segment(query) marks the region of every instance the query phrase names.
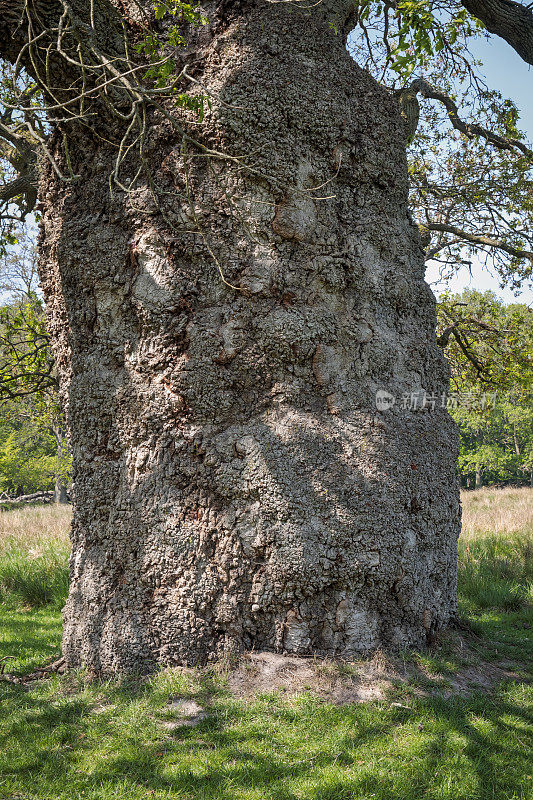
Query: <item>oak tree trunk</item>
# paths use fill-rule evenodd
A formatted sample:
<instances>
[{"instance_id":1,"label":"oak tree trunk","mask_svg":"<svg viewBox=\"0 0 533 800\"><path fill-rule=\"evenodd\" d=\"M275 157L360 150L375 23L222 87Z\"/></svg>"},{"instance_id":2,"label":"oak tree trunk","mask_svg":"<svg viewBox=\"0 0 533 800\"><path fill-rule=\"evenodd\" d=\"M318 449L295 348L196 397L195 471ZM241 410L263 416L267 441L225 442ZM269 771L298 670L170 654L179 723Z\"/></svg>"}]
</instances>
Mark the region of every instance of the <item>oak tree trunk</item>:
<instances>
[{"instance_id":1,"label":"oak tree trunk","mask_svg":"<svg viewBox=\"0 0 533 800\"><path fill-rule=\"evenodd\" d=\"M64 653L70 666L85 664L94 672L148 670L158 664L203 663L227 650L257 649L348 656L377 648L421 645L456 612L456 549L459 526L456 428L445 410L412 408L401 397L422 390L438 395L448 388L448 368L435 342L435 300L424 280L424 259L418 233L407 212L407 169L401 119L391 97L349 59L343 40L320 14L295 15L286 4L258 3L226 4L189 50L190 72L214 100L203 125L191 130L212 148L243 160L254 169L242 169L236 161L203 157L185 144L166 119L154 115L145 148L159 202L146 187L109 194L108 181L117 149L81 130L71 135L70 154L79 182L65 186L48 170L42 188L41 272L68 413L73 448L75 493L70 592L64 615ZM376 392L384 389L397 399L390 410L376 409Z\"/></svg>"}]
</instances>

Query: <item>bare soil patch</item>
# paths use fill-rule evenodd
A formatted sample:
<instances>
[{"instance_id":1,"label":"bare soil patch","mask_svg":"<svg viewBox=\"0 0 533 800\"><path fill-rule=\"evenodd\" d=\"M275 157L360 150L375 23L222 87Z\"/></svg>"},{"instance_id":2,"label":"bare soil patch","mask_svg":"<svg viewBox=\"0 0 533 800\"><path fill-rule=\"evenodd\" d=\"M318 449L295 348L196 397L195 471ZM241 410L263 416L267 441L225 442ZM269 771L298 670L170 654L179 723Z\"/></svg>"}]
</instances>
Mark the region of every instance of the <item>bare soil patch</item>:
<instances>
[{"instance_id":1,"label":"bare soil patch","mask_svg":"<svg viewBox=\"0 0 533 800\"><path fill-rule=\"evenodd\" d=\"M520 680L520 676L511 669L484 661L476 656L462 636L453 634L452 648L460 651L461 665L455 668L433 673L416 660L408 662L397 656L389 656L379 652L368 658L350 662L310 658L264 652L254 652L241 657L228 674L228 686L231 693L238 698L252 698L261 693L282 692L292 697L308 691L330 702L340 705L372 701L384 699L393 690L400 690L409 684L417 696L439 694L445 698L456 696L468 696L476 691L488 692L494 687L506 680Z\"/></svg>"}]
</instances>

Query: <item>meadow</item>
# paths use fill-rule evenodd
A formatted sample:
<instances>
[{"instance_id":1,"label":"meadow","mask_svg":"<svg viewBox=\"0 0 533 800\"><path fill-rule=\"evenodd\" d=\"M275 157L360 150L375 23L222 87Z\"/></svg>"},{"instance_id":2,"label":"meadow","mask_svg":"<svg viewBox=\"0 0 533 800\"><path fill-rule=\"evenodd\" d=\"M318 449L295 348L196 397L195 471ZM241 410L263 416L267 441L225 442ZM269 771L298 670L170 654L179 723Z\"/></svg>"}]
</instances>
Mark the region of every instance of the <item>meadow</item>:
<instances>
[{"instance_id":1,"label":"meadow","mask_svg":"<svg viewBox=\"0 0 533 800\"><path fill-rule=\"evenodd\" d=\"M6 671L0 679L0 798L31 800L119 800L145 798L192 800L410 800L529 800L533 795L532 609L533 605L533 489L484 489L463 494L464 522L459 551L459 594L461 621L429 649L346 662L255 655L223 661L203 670L169 669L144 680L88 682L82 670L62 675L37 671L60 655L61 613L67 587L69 508L47 506L0 513L0 668Z\"/></svg>"}]
</instances>

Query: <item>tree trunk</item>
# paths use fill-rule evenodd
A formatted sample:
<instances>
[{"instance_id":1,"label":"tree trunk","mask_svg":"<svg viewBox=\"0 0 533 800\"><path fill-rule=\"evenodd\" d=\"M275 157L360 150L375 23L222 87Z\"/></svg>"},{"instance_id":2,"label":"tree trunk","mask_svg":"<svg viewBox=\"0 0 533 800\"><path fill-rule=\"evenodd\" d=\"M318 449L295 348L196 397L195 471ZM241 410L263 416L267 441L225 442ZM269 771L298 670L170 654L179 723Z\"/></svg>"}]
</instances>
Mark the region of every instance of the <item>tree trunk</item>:
<instances>
[{"instance_id":1,"label":"tree trunk","mask_svg":"<svg viewBox=\"0 0 533 800\"><path fill-rule=\"evenodd\" d=\"M516 455L520 458L521 453L517 434L516 427L516 423L513 423L513 441Z\"/></svg>"},{"instance_id":2,"label":"tree trunk","mask_svg":"<svg viewBox=\"0 0 533 800\"><path fill-rule=\"evenodd\" d=\"M55 475L54 502L57 504L68 504L69 500L68 494L68 490L62 468L65 456L68 451L68 445L63 425L55 422L49 427L56 441L57 449L57 456L59 468L59 473Z\"/></svg>"},{"instance_id":3,"label":"tree trunk","mask_svg":"<svg viewBox=\"0 0 533 800\"><path fill-rule=\"evenodd\" d=\"M93 673L152 669L156 664L203 663L227 650L255 649L348 656L376 648L420 645L456 613L456 551L459 523L456 428L445 410L402 407L401 396L418 391L445 392L449 370L435 342L435 300L424 280L424 257L417 230L407 212L407 172L401 120L393 99L349 59L343 41L317 13L299 17L283 4L247 4L202 30L188 53L197 80L215 97L205 123L190 130L213 148L246 159L253 171L228 160L203 158L188 149L164 117L154 117L145 148L161 209L146 187L109 196L108 179L117 150L82 130L70 134L70 158L81 180L67 187L49 169L42 184L41 272L71 432L76 490L70 592L64 615L64 653L70 666L86 664ZM389 410L376 409L376 391L384 389L398 399Z\"/></svg>"},{"instance_id":4,"label":"tree trunk","mask_svg":"<svg viewBox=\"0 0 533 800\"><path fill-rule=\"evenodd\" d=\"M62 482L60 477L56 476L54 492L54 502L57 504L68 504L69 500L68 495L68 490L66 485Z\"/></svg>"},{"instance_id":5,"label":"tree trunk","mask_svg":"<svg viewBox=\"0 0 533 800\"><path fill-rule=\"evenodd\" d=\"M483 484L482 471L480 463L476 463L475 478L475 490L482 488ZM479 430L476 435L476 442L478 450L482 447L483 443L483 433ZM479 457L479 451L478 454Z\"/></svg>"}]
</instances>

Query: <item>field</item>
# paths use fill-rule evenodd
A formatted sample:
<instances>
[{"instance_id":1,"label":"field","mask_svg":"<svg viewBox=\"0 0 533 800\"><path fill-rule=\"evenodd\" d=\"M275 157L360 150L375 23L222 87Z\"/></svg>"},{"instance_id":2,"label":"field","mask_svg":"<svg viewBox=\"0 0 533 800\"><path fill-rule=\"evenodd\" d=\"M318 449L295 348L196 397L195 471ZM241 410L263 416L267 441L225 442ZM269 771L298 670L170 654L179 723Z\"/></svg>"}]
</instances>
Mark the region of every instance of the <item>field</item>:
<instances>
[{"instance_id":1,"label":"field","mask_svg":"<svg viewBox=\"0 0 533 800\"><path fill-rule=\"evenodd\" d=\"M48 507L0 513L0 658L7 674L0 681L0 798L31 800L119 800L144 798L194 800L453 800L530 800L533 795L532 621L533 585L533 489L471 491L463 496L464 528L460 543L459 580L462 626L445 634L430 651L389 657L379 653L369 660L350 663L290 658L257 654L236 661L228 660L205 670L167 670L146 681L88 683L82 671L63 675L35 671L59 656L61 608L67 585L69 509Z\"/></svg>"}]
</instances>

